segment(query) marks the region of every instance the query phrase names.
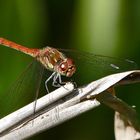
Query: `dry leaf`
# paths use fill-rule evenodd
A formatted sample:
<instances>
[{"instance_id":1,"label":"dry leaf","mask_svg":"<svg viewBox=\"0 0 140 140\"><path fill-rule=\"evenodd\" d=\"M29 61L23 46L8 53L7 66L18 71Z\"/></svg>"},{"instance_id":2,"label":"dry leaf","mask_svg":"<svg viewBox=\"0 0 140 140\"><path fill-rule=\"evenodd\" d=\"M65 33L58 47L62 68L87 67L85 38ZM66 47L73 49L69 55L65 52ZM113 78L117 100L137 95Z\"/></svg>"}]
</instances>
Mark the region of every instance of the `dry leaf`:
<instances>
[{"instance_id":1,"label":"dry leaf","mask_svg":"<svg viewBox=\"0 0 140 140\"><path fill-rule=\"evenodd\" d=\"M25 119L21 120L11 127L6 126L6 129L2 132L0 133L1 137L1 139L23 139L28 138L36 134L51 128L64 122L68 120L100 105L100 103L106 104L108 106L112 108L116 111L121 113L125 118L135 129L139 131L139 125L136 114L135 110L129 106L121 100L109 93L106 93L106 91L113 92L110 89L113 87L120 85L127 84L135 83L136 82L140 82L140 70L135 70L137 71L130 71L121 73L113 74L92 82L83 87L76 89L67 95L66 97L60 98L56 101L48 105L50 106L45 106L42 110L36 111L36 117L32 118L32 120L30 120L31 114L29 116L23 117L24 113L20 108L20 115L18 110L17 112L14 112L14 114L19 114L18 116L15 115L14 117L21 117ZM0 120L2 128L5 125L4 118ZM38 109L42 101L40 98L37 102L37 107ZM61 96L61 90L58 89L57 91ZM28 107L23 107L26 108L26 112L28 112ZM9 121L10 121L11 117L8 117ZM118 133L120 131L114 131ZM51 95L53 93L50 93L50 97Z\"/></svg>"}]
</instances>

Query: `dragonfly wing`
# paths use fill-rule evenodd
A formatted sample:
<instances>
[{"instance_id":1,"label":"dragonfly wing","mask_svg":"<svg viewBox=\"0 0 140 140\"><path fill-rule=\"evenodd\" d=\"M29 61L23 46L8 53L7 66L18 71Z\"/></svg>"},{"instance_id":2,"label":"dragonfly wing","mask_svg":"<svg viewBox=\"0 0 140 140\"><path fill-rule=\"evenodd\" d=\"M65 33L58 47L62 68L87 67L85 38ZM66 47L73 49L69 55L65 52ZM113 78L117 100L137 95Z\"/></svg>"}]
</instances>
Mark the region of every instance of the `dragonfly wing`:
<instances>
[{"instance_id":1,"label":"dragonfly wing","mask_svg":"<svg viewBox=\"0 0 140 140\"><path fill-rule=\"evenodd\" d=\"M38 62L34 60L33 62L28 65L28 66L24 71L18 78L5 93L1 96L0 97L0 106L1 110L0 114L0 118L14 111L35 100L35 99L38 94L41 83L40 81L42 80L43 69L44 69Z\"/></svg>"},{"instance_id":2,"label":"dragonfly wing","mask_svg":"<svg viewBox=\"0 0 140 140\"><path fill-rule=\"evenodd\" d=\"M75 50L59 49L59 51L60 51L66 55L68 57L72 58L74 61L77 69L75 74L74 75L75 79L79 79L79 75L81 78L84 77L83 80L79 80L81 81L86 81L81 83L83 84L86 84L86 82L89 82L95 79L102 78L100 77L106 76L110 74L126 71L131 70L137 69L137 66L135 62L127 59L122 59L105 56L92 54L93 53L81 52Z\"/></svg>"}]
</instances>

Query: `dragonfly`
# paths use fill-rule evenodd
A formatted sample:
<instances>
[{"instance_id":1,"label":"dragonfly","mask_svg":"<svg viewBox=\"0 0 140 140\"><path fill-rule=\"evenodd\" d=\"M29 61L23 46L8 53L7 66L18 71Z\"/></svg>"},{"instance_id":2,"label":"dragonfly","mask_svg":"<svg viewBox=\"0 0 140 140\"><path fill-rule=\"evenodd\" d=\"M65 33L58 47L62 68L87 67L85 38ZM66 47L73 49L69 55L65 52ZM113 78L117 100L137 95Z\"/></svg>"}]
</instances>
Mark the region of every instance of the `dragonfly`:
<instances>
[{"instance_id":1,"label":"dragonfly","mask_svg":"<svg viewBox=\"0 0 140 140\"><path fill-rule=\"evenodd\" d=\"M76 69L76 67L72 59L70 58L68 58L62 53L56 49L51 47L47 47L42 49L31 49L18 44L3 38L0 38L0 44L14 49L29 55L36 59L38 61L47 69L51 71L53 71L52 75L47 79L45 83L46 89L49 93L48 89L47 84L49 80L53 78L53 86L60 86L56 84L57 79L59 79L59 83L62 84L61 75L67 76L65 77L70 77L75 73Z\"/></svg>"},{"instance_id":2,"label":"dragonfly","mask_svg":"<svg viewBox=\"0 0 140 140\"><path fill-rule=\"evenodd\" d=\"M33 48L29 48L11 41L4 38L0 38L0 45L2 45L16 50L28 55L32 57L43 66L43 69L47 70L51 72L52 72L50 76L49 77L45 79L44 84L45 82L45 88L49 94L48 83L51 79L52 81L52 86L56 87L60 87L64 83L62 79L62 75L64 77L70 78L75 76L75 80L80 79L78 84L78 81L75 83L79 86L80 83L85 84L91 80L96 79L101 78L99 77L105 76L112 73L115 73L128 70L136 69L136 67L137 67L135 62L127 59L120 59L106 56L91 54L93 53L81 52L75 50L61 49L57 49L52 47L48 47L48 46L42 49ZM42 74L40 76L40 82L42 79ZM90 73L95 76L88 75ZM44 71L41 73L46 73ZM30 69L32 68L27 68Z\"/></svg>"}]
</instances>

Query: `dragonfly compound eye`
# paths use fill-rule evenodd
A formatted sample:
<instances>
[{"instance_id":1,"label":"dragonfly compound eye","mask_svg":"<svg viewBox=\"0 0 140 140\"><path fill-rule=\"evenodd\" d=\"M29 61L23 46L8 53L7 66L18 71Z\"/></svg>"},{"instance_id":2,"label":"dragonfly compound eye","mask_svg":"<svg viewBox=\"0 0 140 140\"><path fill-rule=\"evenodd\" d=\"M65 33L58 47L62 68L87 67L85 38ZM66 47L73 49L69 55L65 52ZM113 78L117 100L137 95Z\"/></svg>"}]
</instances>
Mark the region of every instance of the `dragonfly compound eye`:
<instances>
[{"instance_id":1,"label":"dragonfly compound eye","mask_svg":"<svg viewBox=\"0 0 140 140\"><path fill-rule=\"evenodd\" d=\"M72 59L68 58L67 57L68 70L67 68L66 75L68 77L70 77L75 73L76 69L75 65Z\"/></svg>"},{"instance_id":2,"label":"dragonfly compound eye","mask_svg":"<svg viewBox=\"0 0 140 140\"><path fill-rule=\"evenodd\" d=\"M60 67L62 71L66 71L68 69L68 65L67 62L62 62L64 63L61 63Z\"/></svg>"},{"instance_id":3,"label":"dragonfly compound eye","mask_svg":"<svg viewBox=\"0 0 140 140\"><path fill-rule=\"evenodd\" d=\"M65 75L66 77L70 77L75 73L76 69L75 65L74 65L72 60L69 58L65 59L57 66L59 67L56 67L56 71L60 73L62 74L60 75Z\"/></svg>"}]
</instances>

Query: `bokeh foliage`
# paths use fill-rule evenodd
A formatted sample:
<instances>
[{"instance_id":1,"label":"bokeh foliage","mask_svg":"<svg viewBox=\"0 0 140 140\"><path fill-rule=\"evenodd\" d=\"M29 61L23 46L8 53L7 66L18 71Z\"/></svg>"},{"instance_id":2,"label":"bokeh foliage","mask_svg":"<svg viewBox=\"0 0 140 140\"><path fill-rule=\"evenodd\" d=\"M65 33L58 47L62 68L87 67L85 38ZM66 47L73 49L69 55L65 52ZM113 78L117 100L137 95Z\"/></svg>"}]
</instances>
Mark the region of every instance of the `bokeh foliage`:
<instances>
[{"instance_id":1,"label":"bokeh foliage","mask_svg":"<svg viewBox=\"0 0 140 140\"><path fill-rule=\"evenodd\" d=\"M140 1L138 0L133 1L129 0L90 0L87 1L83 0L39 0L35 1L31 0L0 0L0 36L9 39L25 46L42 48L47 45L53 46L57 48L67 48L81 50L98 54L126 58L130 58L140 64L139 60L140 42ZM53 140L59 139L63 140L76 140L74 139L87 140L94 139L99 140L106 139L110 140L114 139L113 128L113 111L105 106L102 106L68 122L32 138L33 139L41 139L45 138ZM5 91L30 61L30 57L13 50L0 46L0 94L4 94ZM135 85L127 86L117 89L118 95L131 105L136 104L138 112L140 112L139 105L140 107L139 99L140 97L139 92L140 88L138 84Z\"/></svg>"}]
</instances>

